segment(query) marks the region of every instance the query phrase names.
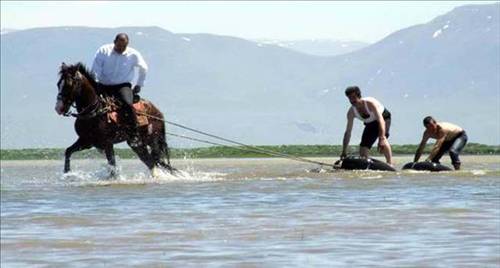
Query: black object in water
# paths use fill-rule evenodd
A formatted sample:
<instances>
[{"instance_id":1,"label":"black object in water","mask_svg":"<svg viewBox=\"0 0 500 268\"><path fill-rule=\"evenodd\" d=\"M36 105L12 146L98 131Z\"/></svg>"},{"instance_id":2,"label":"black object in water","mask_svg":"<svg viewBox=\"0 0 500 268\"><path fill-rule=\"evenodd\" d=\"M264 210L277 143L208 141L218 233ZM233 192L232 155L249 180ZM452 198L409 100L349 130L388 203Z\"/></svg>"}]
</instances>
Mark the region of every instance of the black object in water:
<instances>
[{"instance_id":1,"label":"black object in water","mask_svg":"<svg viewBox=\"0 0 500 268\"><path fill-rule=\"evenodd\" d=\"M402 169L404 170L406 169L410 169L422 171L430 171L434 172L443 171L451 171L452 169L444 165L436 163L430 162L411 162L406 164L405 164Z\"/></svg>"},{"instance_id":2,"label":"black object in water","mask_svg":"<svg viewBox=\"0 0 500 268\"><path fill-rule=\"evenodd\" d=\"M354 170L371 170L392 171L397 171L393 167L386 163L376 159L370 158L364 158L357 156L349 156L345 158L335 162L334 166L339 169Z\"/></svg>"}]
</instances>

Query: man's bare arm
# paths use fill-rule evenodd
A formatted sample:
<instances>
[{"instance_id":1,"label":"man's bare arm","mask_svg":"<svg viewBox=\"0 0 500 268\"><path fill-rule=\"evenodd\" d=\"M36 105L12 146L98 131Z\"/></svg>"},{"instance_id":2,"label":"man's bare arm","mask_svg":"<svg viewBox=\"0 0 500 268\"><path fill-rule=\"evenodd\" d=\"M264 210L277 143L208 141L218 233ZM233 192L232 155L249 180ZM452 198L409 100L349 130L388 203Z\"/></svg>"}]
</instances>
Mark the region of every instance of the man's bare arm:
<instances>
[{"instance_id":1,"label":"man's bare arm","mask_svg":"<svg viewBox=\"0 0 500 268\"><path fill-rule=\"evenodd\" d=\"M341 157L346 156L347 150L347 148L349 144L350 139L353 126L354 114L354 113L352 110L352 108L350 108L347 114L347 122L346 129L344 135L343 141L343 145Z\"/></svg>"},{"instance_id":2,"label":"man's bare arm","mask_svg":"<svg viewBox=\"0 0 500 268\"><path fill-rule=\"evenodd\" d=\"M379 134L378 132L379 139L385 139L385 135L386 131L385 126L385 120L383 117L383 116L380 111L378 111L376 107L372 102L368 102L368 106L370 110L375 111L376 117L379 124Z\"/></svg>"},{"instance_id":3,"label":"man's bare arm","mask_svg":"<svg viewBox=\"0 0 500 268\"><path fill-rule=\"evenodd\" d=\"M373 111L375 111L376 117L379 125L378 142L378 147L379 151L381 151L386 147L390 146L386 137L386 124L382 114L381 113L376 107L374 103L370 102L368 102L368 108Z\"/></svg>"},{"instance_id":4,"label":"man's bare arm","mask_svg":"<svg viewBox=\"0 0 500 268\"><path fill-rule=\"evenodd\" d=\"M436 142L433 147L427 159L428 160L432 161L432 159L436 156L444 142L446 137L445 132L440 128L438 131Z\"/></svg>"},{"instance_id":5,"label":"man's bare arm","mask_svg":"<svg viewBox=\"0 0 500 268\"><path fill-rule=\"evenodd\" d=\"M425 149L426 144L429 138L427 131L424 131L422 138L422 139L418 148L415 154L414 158L414 162L418 162L422 154L424 149Z\"/></svg>"}]
</instances>

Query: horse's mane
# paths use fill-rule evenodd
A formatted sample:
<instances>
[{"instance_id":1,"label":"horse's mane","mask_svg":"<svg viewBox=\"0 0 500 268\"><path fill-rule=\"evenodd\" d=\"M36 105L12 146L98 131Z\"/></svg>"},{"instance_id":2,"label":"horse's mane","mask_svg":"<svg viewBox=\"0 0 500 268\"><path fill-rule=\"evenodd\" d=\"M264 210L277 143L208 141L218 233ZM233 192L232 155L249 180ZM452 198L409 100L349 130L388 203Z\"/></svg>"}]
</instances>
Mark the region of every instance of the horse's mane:
<instances>
[{"instance_id":1,"label":"horse's mane","mask_svg":"<svg viewBox=\"0 0 500 268\"><path fill-rule=\"evenodd\" d=\"M97 87L97 84L95 76L91 71L90 72L84 63L78 62L78 63L64 67L61 67L59 74L61 76L67 72L69 72L72 74L76 73L76 71L79 71L91 84L94 89L98 88Z\"/></svg>"}]
</instances>

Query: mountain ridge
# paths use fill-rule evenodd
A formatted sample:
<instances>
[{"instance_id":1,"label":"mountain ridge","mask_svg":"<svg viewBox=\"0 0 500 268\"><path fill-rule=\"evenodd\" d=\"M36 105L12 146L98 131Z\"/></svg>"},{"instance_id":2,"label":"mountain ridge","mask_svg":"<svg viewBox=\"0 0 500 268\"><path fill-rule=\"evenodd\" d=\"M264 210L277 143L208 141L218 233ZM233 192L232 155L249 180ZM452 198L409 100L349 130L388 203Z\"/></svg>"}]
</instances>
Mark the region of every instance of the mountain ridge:
<instances>
[{"instance_id":1,"label":"mountain ridge","mask_svg":"<svg viewBox=\"0 0 500 268\"><path fill-rule=\"evenodd\" d=\"M346 86L357 84L366 96L374 96L381 100L394 115L391 143L417 143L420 137L421 117L431 114L442 120L454 122L466 128L472 141L490 144L499 144L498 137L483 134L485 129L500 129L498 120L483 120L485 114L499 114L500 64L500 36L498 26L498 4L457 9L425 23L400 30L365 48L346 54L334 56L313 56L276 46L259 46L255 42L236 37L207 34L172 33L159 27L94 28L81 26L31 29L2 35L1 60L2 148L43 147L66 146L73 142L72 119L57 117L53 110L56 92L57 70L61 62L74 63L81 61L90 66L96 49L104 43L110 43L117 32L126 31L131 37L131 45L142 53L151 68L142 95L150 99L164 111L168 119L247 143L260 144L339 144L345 125L345 114L349 105L342 92ZM357 124L351 143L356 143L361 133L361 124ZM174 145L197 146L174 140Z\"/></svg>"}]
</instances>

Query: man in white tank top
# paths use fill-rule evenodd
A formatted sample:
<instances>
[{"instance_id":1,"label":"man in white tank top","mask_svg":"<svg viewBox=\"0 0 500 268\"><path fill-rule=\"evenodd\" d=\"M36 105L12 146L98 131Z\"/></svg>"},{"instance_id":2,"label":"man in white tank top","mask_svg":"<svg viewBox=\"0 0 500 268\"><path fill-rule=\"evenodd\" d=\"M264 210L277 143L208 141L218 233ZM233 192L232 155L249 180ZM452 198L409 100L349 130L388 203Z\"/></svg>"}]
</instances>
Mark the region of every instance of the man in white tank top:
<instances>
[{"instance_id":1,"label":"man in white tank top","mask_svg":"<svg viewBox=\"0 0 500 268\"><path fill-rule=\"evenodd\" d=\"M343 147L341 157L342 159L346 156L352 130L354 118L357 118L363 122L365 126L362 136L359 152L360 156L368 158L368 152L378 137L378 145L379 151L383 153L388 164L392 165L392 154L391 147L388 141L391 116L390 112L377 100L375 98L369 97L362 98L360 89L356 86L346 88L345 94L352 105L347 112L347 124L343 140Z\"/></svg>"}]
</instances>

